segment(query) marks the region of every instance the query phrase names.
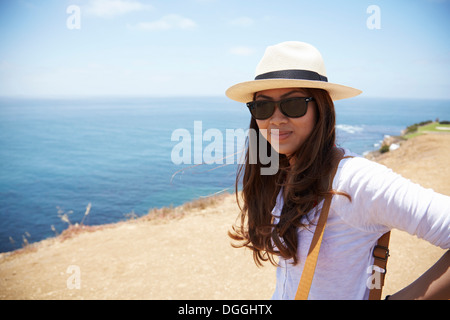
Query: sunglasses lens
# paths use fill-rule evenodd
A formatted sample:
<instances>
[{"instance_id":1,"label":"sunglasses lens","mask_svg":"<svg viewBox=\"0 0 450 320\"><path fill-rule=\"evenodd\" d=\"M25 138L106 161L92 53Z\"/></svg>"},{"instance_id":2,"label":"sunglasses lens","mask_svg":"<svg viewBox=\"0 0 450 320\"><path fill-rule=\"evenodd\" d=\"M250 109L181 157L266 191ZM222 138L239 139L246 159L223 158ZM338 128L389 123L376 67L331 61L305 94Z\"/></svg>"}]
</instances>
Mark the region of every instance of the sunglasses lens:
<instances>
[{"instance_id":1,"label":"sunglasses lens","mask_svg":"<svg viewBox=\"0 0 450 320\"><path fill-rule=\"evenodd\" d=\"M307 111L307 101L303 98L293 98L295 99L291 99L283 101L280 106L285 115L295 118L301 117L305 115Z\"/></svg>"},{"instance_id":2,"label":"sunglasses lens","mask_svg":"<svg viewBox=\"0 0 450 320\"><path fill-rule=\"evenodd\" d=\"M273 114L275 107L275 103L270 101L254 101L249 108L253 117L258 120L264 120L270 118Z\"/></svg>"}]
</instances>

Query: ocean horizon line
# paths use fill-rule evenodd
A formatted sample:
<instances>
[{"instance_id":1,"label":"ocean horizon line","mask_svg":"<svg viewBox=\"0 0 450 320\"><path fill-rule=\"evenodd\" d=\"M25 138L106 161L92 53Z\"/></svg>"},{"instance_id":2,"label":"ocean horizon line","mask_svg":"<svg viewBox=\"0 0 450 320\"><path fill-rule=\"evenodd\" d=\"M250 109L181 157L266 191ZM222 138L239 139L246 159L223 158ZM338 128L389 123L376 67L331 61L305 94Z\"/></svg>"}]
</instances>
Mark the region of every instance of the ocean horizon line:
<instances>
[{"instance_id":1,"label":"ocean horizon line","mask_svg":"<svg viewBox=\"0 0 450 320\"><path fill-rule=\"evenodd\" d=\"M162 95L152 94L148 95L144 94L109 94L87 95L9 95L0 95L0 100L46 100L50 101L57 100L79 100L122 99L157 99L200 98L223 98L232 102L234 101L230 99L224 94L184 94ZM335 104L350 101L370 99L391 100L403 100L426 101L432 100L433 101L450 101L450 97L429 97L425 98L421 97L385 96L369 96L361 95L349 99L333 101Z\"/></svg>"}]
</instances>

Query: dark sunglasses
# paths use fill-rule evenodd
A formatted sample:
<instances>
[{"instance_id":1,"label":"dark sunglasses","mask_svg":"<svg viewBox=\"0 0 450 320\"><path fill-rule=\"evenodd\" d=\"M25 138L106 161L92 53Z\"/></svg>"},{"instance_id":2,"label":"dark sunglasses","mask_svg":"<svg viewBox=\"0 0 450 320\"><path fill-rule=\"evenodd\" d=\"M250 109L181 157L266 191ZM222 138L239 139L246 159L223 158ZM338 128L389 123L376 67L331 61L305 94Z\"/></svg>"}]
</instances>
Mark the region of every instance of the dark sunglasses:
<instances>
[{"instance_id":1,"label":"dark sunglasses","mask_svg":"<svg viewBox=\"0 0 450 320\"><path fill-rule=\"evenodd\" d=\"M265 120L269 118L275 113L275 108L278 104L278 106L282 114L288 117L293 118L298 118L303 116L306 114L308 107L308 102L315 100L311 97L295 97L277 101L272 101L266 100L254 101L247 103L247 107L248 107L253 117L257 120Z\"/></svg>"}]
</instances>

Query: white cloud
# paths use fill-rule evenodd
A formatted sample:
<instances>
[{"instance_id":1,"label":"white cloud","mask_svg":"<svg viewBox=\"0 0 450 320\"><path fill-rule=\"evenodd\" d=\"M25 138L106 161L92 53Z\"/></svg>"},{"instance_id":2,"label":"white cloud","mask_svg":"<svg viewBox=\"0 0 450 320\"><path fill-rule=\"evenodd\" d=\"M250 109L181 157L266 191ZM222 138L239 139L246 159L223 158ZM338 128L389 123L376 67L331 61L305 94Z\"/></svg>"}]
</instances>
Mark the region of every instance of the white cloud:
<instances>
[{"instance_id":1,"label":"white cloud","mask_svg":"<svg viewBox=\"0 0 450 320\"><path fill-rule=\"evenodd\" d=\"M177 14L170 14L165 16L164 16L158 20L153 21L149 22L142 22L135 25L129 27L133 29L138 29L150 31L154 31L176 29L191 29L196 27L197 25L194 20L189 19Z\"/></svg>"},{"instance_id":2,"label":"white cloud","mask_svg":"<svg viewBox=\"0 0 450 320\"><path fill-rule=\"evenodd\" d=\"M121 15L132 12L138 11L149 10L153 8L151 5L147 5L135 0L91 0L86 8L86 12L91 15L102 17L110 18L116 16Z\"/></svg>"},{"instance_id":3,"label":"white cloud","mask_svg":"<svg viewBox=\"0 0 450 320\"><path fill-rule=\"evenodd\" d=\"M252 55L255 51L254 49L249 47L243 46L237 46L230 49L229 52L234 55L244 56L248 56Z\"/></svg>"},{"instance_id":4,"label":"white cloud","mask_svg":"<svg viewBox=\"0 0 450 320\"><path fill-rule=\"evenodd\" d=\"M230 21L229 24L233 26L242 27L247 27L251 26L256 22L251 18L247 17L243 16L245 17L240 17L236 19Z\"/></svg>"}]
</instances>

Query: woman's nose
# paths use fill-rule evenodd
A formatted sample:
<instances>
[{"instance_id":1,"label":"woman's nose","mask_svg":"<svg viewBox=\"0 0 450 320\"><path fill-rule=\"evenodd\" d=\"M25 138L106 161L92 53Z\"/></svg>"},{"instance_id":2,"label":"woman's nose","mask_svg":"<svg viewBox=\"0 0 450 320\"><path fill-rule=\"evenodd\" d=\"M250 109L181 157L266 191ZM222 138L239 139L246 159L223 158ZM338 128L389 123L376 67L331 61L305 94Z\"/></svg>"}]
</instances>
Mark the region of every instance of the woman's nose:
<instances>
[{"instance_id":1,"label":"woman's nose","mask_svg":"<svg viewBox=\"0 0 450 320\"><path fill-rule=\"evenodd\" d=\"M275 125L280 125L278 124L286 123L287 122L287 118L280 110L278 106L276 106L274 113L270 119L270 122Z\"/></svg>"}]
</instances>

